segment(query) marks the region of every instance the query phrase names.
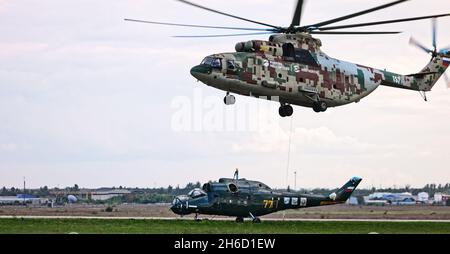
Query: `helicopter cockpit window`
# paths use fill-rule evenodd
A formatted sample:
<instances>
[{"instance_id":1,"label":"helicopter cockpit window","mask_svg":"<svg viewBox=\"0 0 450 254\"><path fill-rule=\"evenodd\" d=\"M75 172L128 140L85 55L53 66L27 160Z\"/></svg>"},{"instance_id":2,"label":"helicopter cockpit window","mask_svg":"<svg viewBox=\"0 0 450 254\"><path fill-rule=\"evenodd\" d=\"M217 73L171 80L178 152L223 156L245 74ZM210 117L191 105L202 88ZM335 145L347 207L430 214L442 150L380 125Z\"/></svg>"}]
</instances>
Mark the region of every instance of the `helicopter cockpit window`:
<instances>
[{"instance_id":1,"label":"helicopter cockpit window","mask_svg":"<svg viewBox=\"0 0 450 254\"><path fill-rule=\"evenodd\" d=\"M283 56L284 60L288 61L292 61L292 63L295 59L295 49L292 43L286 43L282 45L283 51Z\"/></svg>"},{"instance_id":2,"label":"helicopter cockpit window","mask_svg":"<svg viewBox=\"0 0 450 254\"><path fill-rule=\"evenodd\" d=\"M219 58L210 57L206 57L201 63L201 65L205 65L210 66L213 68L218 68L219 70L222 66L221 59Z\"/></svg>"},{"instance_id":3,"label":"helicopter cockpit window","mask_svg":"<svg viewBox=\"0 0 450 254\"><path fill-rule=\"evenodd\" d=\"M307 65L318 66L318 64L317 62L308 50L300 49L296 49L295 52L295 61L298 63Z\"/></svg>"},{"instance_id":4,"label":"helicopter cockpit window","mask_svg":"<svg viewBox=\"0 0 450 254\"><path fill-rule=\"evenodd\" d=\"M194 198L198 198L204 196L206 196L206 194L203 190L199 189L195 189L191 191L188 194L189 197Z\"/></svg>"},{"instance_id":5,"label":"helicopter cockpit window","mask_svg":"<svg viewBox=\"0 0 450 254\"><path fill-rule=\"evenodd\" d=\"M235 68L235 62L232 60L227 60L227 69L230 70L235 70L236 66Z\"/></svg>"},{"instance_id":6,"label":"helicopter cockpit window","mask_svg":"<svg viewBox=\"0 0 450 254\"><path fill-rule=\"evenodd\" d=\"M221 66L221 59L217 58L215 58L212 63L211 66L214 68L221 68L222 64Z\"/></svg>"},{"instance_id":7,"label":"helicopter cockpit window","mask_svg":"<svg viewBox=\"0 0 450 254\"><path fill-rule=\"evenodd\" d=\"M206 57L201 63L201 65L206 65L210 66L214 58L210 57Z\"/></svg>"}]
</instances>

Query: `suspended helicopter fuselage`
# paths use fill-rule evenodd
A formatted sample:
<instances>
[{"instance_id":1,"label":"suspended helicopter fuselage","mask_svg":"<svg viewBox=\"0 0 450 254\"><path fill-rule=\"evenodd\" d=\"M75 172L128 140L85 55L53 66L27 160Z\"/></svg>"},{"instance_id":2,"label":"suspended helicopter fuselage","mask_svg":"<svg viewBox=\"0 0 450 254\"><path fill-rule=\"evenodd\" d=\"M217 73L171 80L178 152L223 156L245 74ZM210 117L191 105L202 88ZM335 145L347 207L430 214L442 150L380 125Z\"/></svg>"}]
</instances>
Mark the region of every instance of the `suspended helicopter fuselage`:
<instances>
[{"instance_id":1,"label":"suspended helicopter fuselage","mask_svg":"<svg viewBox=\"0 0 450 254\"><path fill-rule=\"evenodd\" d=\"M345 25L331 25L339 22L391 7L409 1L407 0L397 0L378 6L361 11L317 23L300 26L304 0L298 0L290 26L284 27L253 20L220 11L185 0L176 1L217 14L266 27L264 28L251 28L185 24L126 19L128 21L160 25L214 29L249 31L253 33L194 36L174 36L184 38L221 37L250 35L273 34L268 41L255 40L236 44L236 52L216 54L206 57L201 64L191 69L191 74L200 81L210 86L226 91L224 102L228 105L234 104L236 100L232 93L279 101L281 105L278 113L283 117L290 116L294 113L291 104L313 108L315 112L324 112L329 107L336 107L359 101L371 93L381 85L418 91L422 93L426 101L425 92L429 91L444 73L450 64L450 48L445 48L438 51L436 44L436 21L433 22L433 49L429 49L413 39L410 42L433 56L431 60L419 73L408 75L402 75L331 58L321 51L321 41L311 36L311 34L355 35L396 34L400 31L347 31L342 29L406 22L450 16L450 13Z\"/></svg>"},{"instance_id":2,"label":"suspended helicopter fuselage","mask_svg":"<svg viewBox=\"0 0 450 254\"><path fill-rule=\"evenodd\" d=\"M383 85L422 91L430 91L429 83L436 78L431 75L427 79L417 80L412 76L406 76L331 58L320 49L321 41L304 32L295 34L284 34L271 36L268 42L255 40L236 44L236 52L215 54L205 58L201 64L192 68L191 73L195 78L209 86L231 93L278 101L283 105L280 109L280 115L289 117L292 113L292 106L289 113L289 104L307 107L311 107L317 112L325 111L329 107L336 107L359 101L371 93L379 86ZM234 104L235 98L228 94L224 100L226 104ZM434 59L439 68L442 61L439 57Z\"/></svg>"}]
</instances>

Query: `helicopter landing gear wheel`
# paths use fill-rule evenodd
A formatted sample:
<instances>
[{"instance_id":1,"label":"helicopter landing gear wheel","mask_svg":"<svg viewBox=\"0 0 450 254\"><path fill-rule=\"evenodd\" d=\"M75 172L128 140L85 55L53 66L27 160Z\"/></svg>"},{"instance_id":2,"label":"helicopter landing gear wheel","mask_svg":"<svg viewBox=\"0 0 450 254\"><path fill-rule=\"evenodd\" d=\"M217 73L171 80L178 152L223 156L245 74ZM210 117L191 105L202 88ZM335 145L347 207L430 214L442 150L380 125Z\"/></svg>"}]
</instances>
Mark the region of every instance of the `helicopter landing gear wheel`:
<instances>
[{"instance_id":1,"label":"helicopter landing gear wheel","mask_svg":"<svg viewBox=\"0 0 450 254\"><path fill-rule=\"evenodd\" d=\"M244 222L244 218L242 217L237 217L236 219L236 223L243 223Z\"/></svg>"},{"instance_id":2,"label":"helicopter landing gear wheel","mask_svg":"<svg viewBox=\"0 0 450 254\"><path fill-rule=\"evenodd\" d=\"M325 112L326 111L328 107L326 103L327 102L322 101L318 101L320 102L315 102L313 105L313 110L317 113L321 112Z\"/></svg>"},{"instance_id":3,"label":"helicopter landing gear wheel","mask_svg":"<svg viewBox=\"0 0 450 254\"><path fill-rule=\"evenodd\" d=\"M224 98L224 104L227 105L234 105L236 101L236 100L235 96L231 95L228 92L227 94Z\"/></svg>"},{"instance_id":4,"label":"helicopter landing gear wheel","mask_svg":"<svg viewBox=\"0 0 450 254\"><path fill-rule=\"evenodd\" d=\"M254 223L261 223L261 219L256 217L257 218L255 218L251 221Z\"/></svg>"},{"instance_id":5,"label":"helicopter landing gear wheel","mask_svg":"<svg viewBox=\"0 0 450 254\"><path fill-rule=\"evenodd\" d=\"M292 116L293 112L293 107L290 105L281 105L279 109L279 115L282 117L288 117Z\"/></svg>"},{"instance_id":6,"label":"helicopter landing gear wheel","mask_svg":"<svg viewBox=\"0 0 450 254\"><path fill-rule=\"evenodd\" d=\"M255 223L261 223L261 222L260 218L256 217L250 212L249 213L250 217L252 218L252 222Z\"/></svg>"}]
</instances>

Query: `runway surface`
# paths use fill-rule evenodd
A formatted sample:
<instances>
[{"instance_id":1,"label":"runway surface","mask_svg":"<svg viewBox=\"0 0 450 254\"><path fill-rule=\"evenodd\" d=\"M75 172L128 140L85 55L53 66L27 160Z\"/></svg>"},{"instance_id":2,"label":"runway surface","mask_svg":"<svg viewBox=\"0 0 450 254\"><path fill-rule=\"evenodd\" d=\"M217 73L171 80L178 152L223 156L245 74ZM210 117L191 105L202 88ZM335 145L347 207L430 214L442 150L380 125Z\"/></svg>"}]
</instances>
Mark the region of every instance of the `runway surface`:
<instances>
[{"instance_id":1,"label":"runway surface","mask_svg":"<svg viewBox=\"0 0 450 254\"><path fill-rule=\"evenodd\" d=\"M337 206L315 207L297 210L291 210L270 214L262 217L263 220L283 220L281 219L306 220L384 220L388 221L393 220L450 220L450 206L364 206L335 205ZM131 204L112 205L113 211L107 212L108 205L78 204L65 205L67 206L44 207L0 206L0 216L14 216L18 217L25 216L43 216L81 217L132 218L139 219L143 218L158 219L162 218L168 220L178 218L169 208L170 204L149 204L145 205ZM235 218L207 215L200 215L200 217L214 220L225 219L233 220ZM183 218L193 219L194 215L188 215Z\"/></svg>"},{"instance_id":2,"label":"runway surface","mask_svg":"<svg viewBox=\"0 0 450 254\"><path fill-rule=\"evenodd\" d=\"M194 220L191 218L169 217L111 217L79 216L0 216L0 219L58 219L86 219L109 220ZM338 222L429 222L450 223L450 220L416 220L394 219L311 219L275 218L266 218L262 217L261 220L264 221L305 221ZM228 218L205 218L205 220L214 221L233 221L236 219L232 217Z\"/></svg>"}]
</instances>

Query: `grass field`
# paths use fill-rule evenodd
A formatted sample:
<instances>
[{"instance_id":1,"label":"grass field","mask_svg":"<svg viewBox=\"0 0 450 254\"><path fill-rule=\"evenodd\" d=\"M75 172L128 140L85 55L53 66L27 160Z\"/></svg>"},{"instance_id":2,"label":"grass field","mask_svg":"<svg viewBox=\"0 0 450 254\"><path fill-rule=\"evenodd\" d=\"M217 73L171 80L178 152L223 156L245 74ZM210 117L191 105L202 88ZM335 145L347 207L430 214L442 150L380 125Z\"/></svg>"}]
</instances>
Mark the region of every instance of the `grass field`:
<instances>
[{"instance_id":1,"label":"grass field","mask_svg":"<svg viewBox=\"0 0 450 254\"><path fill-rule=\"evenodd\" d=\"M433 233L442 234L450 234L450 223L444 222L365 222L355 221L341 222L319 221L264 221L260 224L254 224L250 222L246 222L242 224L238 224L233 221L204 221L198 222L187 220L131 220L125 219L113 220L91 219L27 219L15 218L13 219L0 219L0 234L10 234L25 233L64 234L74 232L88 234L92 234L96 233L105 234L117 233L122 234L130 233L137 234L208 234L212 233L221 234L233 234L237 233L246 234L270 234L274 233L279 234L300 234L304 233L315 234L338 234L342 233L359 234L366 234L371 232L396 234L397 233L408 233L429 234Z\"/></svg>"}]
</instances>

